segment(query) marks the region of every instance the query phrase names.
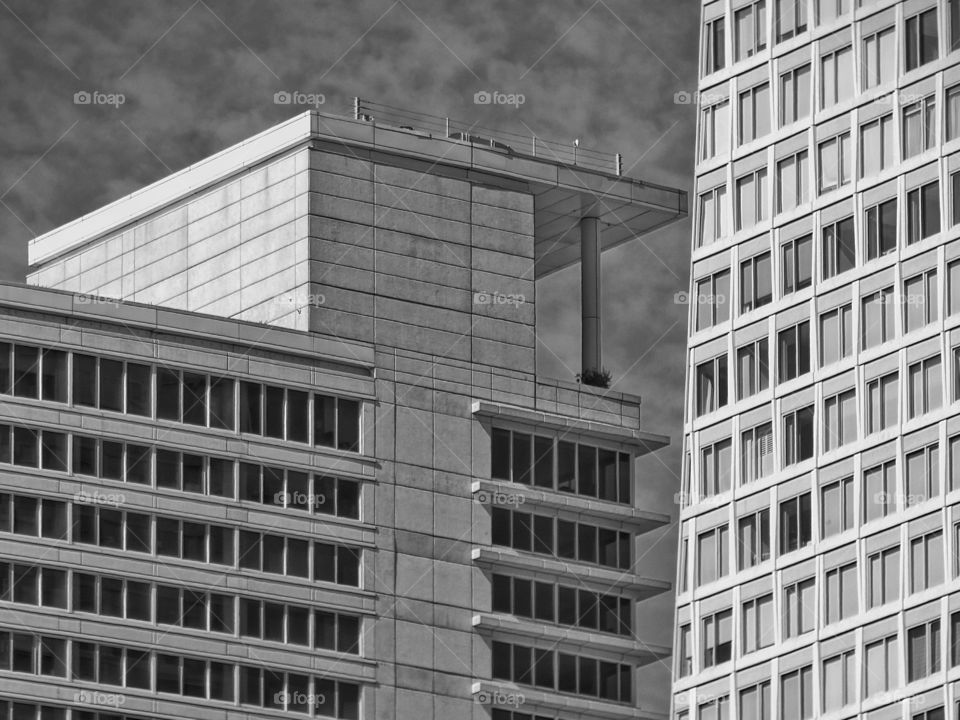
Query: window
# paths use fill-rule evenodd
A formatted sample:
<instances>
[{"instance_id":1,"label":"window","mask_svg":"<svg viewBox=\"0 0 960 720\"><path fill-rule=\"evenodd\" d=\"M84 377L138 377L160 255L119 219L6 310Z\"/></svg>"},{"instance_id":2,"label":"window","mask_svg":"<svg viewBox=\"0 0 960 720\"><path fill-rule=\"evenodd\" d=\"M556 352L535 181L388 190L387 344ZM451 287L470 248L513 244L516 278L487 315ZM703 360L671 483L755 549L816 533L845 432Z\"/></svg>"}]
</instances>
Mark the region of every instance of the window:
<instances>
[{"instance_id":1,"label":"window","mask_svg":"<svg viewBox=\"0 0 960 720\"><path fill-rule=\"evenodd\" d=\"M940 232L940 211L939 182L936 180L921 187L908 191L907 196L907 241L908 245L929 237Z\"/></svg>"},{"instance_id":2,"label":"window","mask_svg":"<svg viewBox=\"0 0 960 720\"><path fill-rule=\"evenodd\" d=\"M732 464L731 441L727 439L713 444L702 449L701 454L701 486L700 491L701 497L707 497L730 490Z\"/></svg>"},{"instance_id":3,"label":"window","mask_svg":"<svg viewBox=\"0 0 960 720\"><path fill-rule=\"evenodd\" d=\"M700 196L700 246L706 246L730 235L730 229L729 210L726 199L726 187L722 185Z\"/></svg>"},{"instance_id":4,"label":"window","mask_svg":"<svg viewBox=\"0 0 960 720\"><path fill-rule=\"evenodd\" d=\"M786 295L808 287L812 284L812 235L807 235L785 242L782 247L783 294Z\"/></svg>"},{"instance_id":5,"label":"window","mask_svg":"<svg viewBox=\"0 0 960 720\"><path fill-rule=\"evenodd\" d=\"M766 9L764 0L760 0L738 10L734 14L735 33L734 52L736 62L753 56L766 48Z\"/></svg>"},{"instance_id":6,"label":"window","mask_svg":"<svg viewBox=\"0 0 960 720\"><path fill-rule=\"evenodd\" d=\"M920 592L944 583L943 562L944 557L943 548L943 532L939 530L918 537L912 538L910 542L911 554L910 560L911 564L910 593Z\"/></svg>"},{"instance_id":7,"label":"window","mask_svg":"<svg viewBox=\"0 0 960 720\"><path fill-rule=\"evenodd\" d=\"M752 567L770 558L770 540L769 509L763 509L738 519L738 568L742 570Z\"/></svg>"},{"instance_id":8,"label":"window","mask_svg":"<svg viewBox=\"0 0 960 720\"><path fill-rule=\"evenodd\" d=\"M950 662L952 668L960 665L960 611L953 611L950 617L950 630L951 634L950 641Z\"/></svg>"},{"instance_id":9,"label":"window","mask_svg":"<svg viewBox=\"0 0 960 720\"><path fill-rule=\"evenodd\" d=\"M849 357L852 353L852 309L850 304L845 304L820 315L820 363L821 367L837 362L844 358Z\"/></svg>"},{"instance_id":10,"label":"window","mask_svg":"<svg viewBox=\"0 0 960 720\"><path fill-rule=\"evenodd\" d=\"M851 650L823 660L823 684L822 688L824 712L829 712L856 702L858 695L857 672L855 661L855 651Z\"/></svg>"},{"instance_id":11,"label":"window","mask_svg":"<svg viewBox=\"0 0 960 720\"><path fill-rule=\"evenodd\" d=\"M725 322L729 319L729 308L728 304L730 287L730 275L729 270L725 270L696 281L696 297L694 298L698 331Z\"/></svg>"},{"instance_id":12,"label":"window","mask_svg":"<svg viewBox=\"0 0 960 720\"><path fill-rule=\"evenodd\" d=\"M846 132L818 144L819 194L833 190L850 183L851 178L852 156L850 142L850 133Z\"/></svg>"},{"instance_id":13,"label":"window","mask_svg":"<svg viewBox=\"0 0 960 720\"><path fill-rule=\"evenodd\" d=\"M812 541L812 527L811 494L807 492L780 503L779 510L780 539L779 550L781 555L803 548Z\"/></svg>"},{"instance_id":14,"label":"window","mask_svg":"<svg viewBox=\"0 0 960 720\"><path fill-rule=\"evenodd\" d=\"M807 151L802 151L777 162L777 212L779 213L791 211L809 201L809 188L808 177L809 167Z\"/></svg>"},{"instance_id":15,"label":"window","mask_svg":"<svg viewBox=\"0 0 960 720\"><path fill-rule=\"evenodd\" d=\"M907 660L908 682L916 681L940 671L940 622L938 618L932 621L907 629Z\"/></svg>"},{"instance_id":16,"label":"window","mask_svg":"<svg viewBox=\"0 0 960 720\"><path fill-rule=\"evenodd\" d=\"M767 219L768 192L767 173L766 169L762 168L736 180L736 229L740 230L751 227Z\"/></svg>"},{"instance_id":17,"label":"window","mask_svg":"<svg viewBox=\"0 0 960 720\"><path fill-rule=\"evenodd\" d=\"M857 584L857 566L855 562L827 570L825 574L825 599L826 625L857 615L858 611Z\"/></svg>"},{"instance_id":18,"label":"window","mask_svg":"<svg viewBox=\"0 0 960 720\"><path fill-rule=\"evenodd\" d=\"M821 537L826 538L838 533L851 529L854 525L854 511L853 478L849 477L824 485L821 489Z\"/></svg>"},{"instance_id":19,"label":"window","mask_svg":"<svg viewBox=\"0 0 960 720\"><path fill-rule=\"evenodd\" d=\"M937 10L933 8L906 19L905 26L905 71L909 72L929 62L935 61L938 56Z\"/></svg>"},{"instance_id":20,"label":"window","mask_svg":"<svg viewBox=\"0 0 960 720\"><path fill-rule=\"evenodd\" d=\"M865 645L864 658L865 697L869 698L879 693L897 689L899 685L898 641L896 635L892 635L886 638Z\"/></svg>"},{"instance_id":21,"label":"window","mask_svg":"<svg viewBox=\"0 0 960 720\"><path fill-rule=\"evenodd\" d=\"M868 591L867 596L868 608L873 608L900 599L900 547L895 546L868 556Z\"/></svg>"},{"instance_id":22,"label":"window","mask_svg":"<svg viewBox=\"0 0 960 720\"><path fill-rule=\"evenodd\" d=\"M869 89L891 81L896 77L895 27L890 27L863 37L863 89Z\"/></svg>"},{"instance_id":23,"label":"window","mask_svg":"<svg viewBox=\"0 0 960 720\"><path fill-rule=\"evenodd\" d=\"M770 720L771 716L770 681L768 680L740 690L740 707L738 717L742 720Z\"/></svg>"},{"instance_id":24,"label":"window","mask_svg":"<svg viewBox=\"0 0 960 720\"><path fill-rule=\"evenodd\" d=\"M750 482L768 476L773 470L774 458L772 424L768 422L754 427L743 432L741 438L741 468L744 482Z\"/></svg>"},{"instance_id":25,"label":"window","mask_svg":"<svg viewBox=\"0 0 960 720\"><path fill-rule=\"evenodd\" d=\"M853 97L853 55L851 45L836 51L821 56L821 108L825 109Z\"/></svg>"},{"instance_id":26,"label":"window","mask_svg":"<svg viewBox=\"0 0 960 720\"><path fill-rule=\"evenodd\" d=\"M726 355L721 355L697 366L696 371L697 403L697 413L698 417L727 405L727 377L728 363Z\"/></svg>"},{"instance_id":27,"label":"window","mask_svg":"<svg viewBox=\"0 0 960 720\"><path fill-rule=\"evenodd\" d=\"M766 135L770 130L770 113L771 105L769 83L763 83L740 93L739 98L739 126L738 130L739 144L745 144Z\"/></svg>"},{"instance_id":28,"label":"window","mask_svg":"<svg viewBox=\"0 0 960 720\"><path fill-rule=\"evenodd\" d=\"M813 680L812 665L804 667L781 675L781 720L807 720L813 717L814 712L813 701Z\"/></svg>"},{"instance_id":29,"label":"window","mask_svg":"<svg viewBox=\"0 0 960 720\"><path fill-rule=\"evenodd\" d=\"M812 577L786 586L784 592L784 620L783 625L785 638L790 638L814 630L816 601L815 592L815 582Z\"/></svg>"},{"instance_id":30,"label":"window","mask_svg":"<svg viewBox=\"0 0 960 720\"><path fill-rule=\"evenodd\" d=\"M748 397L769 388L768 349L768 343L765 337L737 349L737 396L738 400Z\"/></svg>"},{"instance_id":31,"label":"window","mask_svg":"<svg viewBox=\"0 0 960 720\"><path fill-rule=\"evenodd\" d=\"M955 85L945 90L945 101L946 119L945 132L947 141L953 140L960 136L960 85Z\"/></svg>"},{"instance_id":32,"label":"window","mask_svg":"<svg viewBox=\"0 0 960 720\"><path fill-rule=\"evenodd\" d=\"M810 350L809 321L804 321L778 332L778 382L782 383L796 378L810 371Z\"/></svg>"},{"instance_id":33,"label":"window","mask_svg":"<svg viewBox=\"0 0 960 720\"><path fill-rule=\"evenodd\" d=\"M960 312L960 259L947 264L947 279L948 283L947 294L947 315L953 315Z\"/></svg>"},{"instance_id":34,"label":"window","mask_svg":"<svg viewBox=\"0 0 960 720\"><path fill-rule=\"evenodd\" d=\"M810 91L811 73L808 63L780 75L780 104L781 108L780 117L780 125L783 126L808 117L810 113Z\"/></svg>"},{"instance_id":35,"label":"window","mask_svg":"<svg viewBox=\"0 0 960 720\"><path fill-rule=\"evenodd\" d=\"M943 397L941 375L941 357L937 355L912 364L908 368L908 415L911 419L935 410L941 406Z\"/></svg>"},{"instance_id":36,"label":"window","mask_svg":"<svg viewBox=\"0 0 960 720\"><path fill-rule=\"evenodd\" d=\"M720 526L698 535L698 586L711 582L727 575L729 571L728 555L729 532L727 526Z\"/></svg>"},{"instance_id":37,"label":"window","mask_svg":"<svg viewBox=\"0 0 960 720\"><path fill-rule=\"evenodd\" d=\"M960 2L957 0L948 0L948 7L950 35L950 51L956 51L960 46ZM932 717L927 720L933 720Z\"/></svg>"},{"instance_id":38,"label":"window","mask_svg":"<svg viewBox=\"0 0 960 720\"><path fill-rule=\"evenodd\" d=\"M851 0L817 0L816 5L816 16L818 25L826 24L832 22L850 11L851 7Z\"/></svg>"},{"instance_id":39,"label":"window","mask_svg":"<svg viewBox=\"0 0 960 720\"><path fill-rule=\"evenodd\" d=\"M822 229L823 260L822 275L825 280L851 269L855 266L855 243L853 218L849 217L826 225Z\"/></svg>"},{"instance_id":40,"label":"window","mask_svg":"<svg viewBox=\"0 0 960 720\"><path fill-rule=\"evenodd\" d=\"M867 522L887 516L896 510L896 482L895 465L893 460L885 463L875 466L864 471L864 521Z\"/></svg>"},{"instance_id":41,"label":"window","mask_svg":"<svg viewBox=\"0 0 960 720\"><path fill-rule=\"evenodd\" d=\"M897 202L895 198L870 207L865 210L866 257L869 261L896 250L897 244Z\"/></svg>"},{"instance_id":42,"label":"window","mask_svg":"<svg viewBox=\"0 0 960 720\"><path fill-rule=\"evenodd\" d=\"M867 434L877 432L895 425L898 419L898 392L899 387L897 371L867 382L867 416L866 420Z\"/></svg>"},{"instance_id":43,"label":"window","mask_svg":"<svg viewBox=\"0 0 960 720\"><path fill-rule=\"evenodd\" d=\"M692 645L691 626L688 624L680 627L679 632L677 664L677 677L681 678L692 674Z\"/></svg>"},{"instance_id":44,"label":"window","mask_svg":"<svg viewBox=\"0 0 960 720\"><path fill-rule=\"evenodd\" d=\"M726 100L703 109L701 123L701 140L700 144L701 152L700 160L704 161L719 156L725 155L729 152L730 134L730 103Z\"/></svg>"},{"instance_id":45,"label":"window","mask_svg":"<svg viewBox=\"0 0 960 720\"><path fill-rule=\"evenodd\" d=\"M784 414L784 467L812 458L814 449L814 409L812 405Z\"/></svg>"},{"instance_id":46,"label":"window","mask_svg":"<svg viewBox=\"0 0 960 720\"><path fill-rule=\"evenodd\" d=\"M894 165L894 136L892 112L866 123L860 126L860 150L861 170L860 174L862 178L874 176Z\"/></svg>"},{"instance_id":47,"label":"window","mask_svg":"<svg viewBox=\"0 0 960 720\"><path fill-rule=\"evenodd\" d=\"M732 656L732 610L725 610L703 619L702 623L703 631L703 667L708 668L730 660Z\"/></svg>"},{"instance_id":48,"label":"window","mask_svg":"<svg viewBox=\"0 0 960 720\"><path fill-rule=\"evenodd\" d=\"M828 451L838 448L855 440L857 436L857 412L855 394L855 390L851 389L824 399L824 450Z\"/></svg>"},{"instance_id":49,"label":"window","mask_svg":"<svg viewBox=\"0 0 960 720\"><path fill-rule=\"evenodd\" d=\"M865 350L875 347L892 339L895 335L894 317L895 313L893 287L887 287L864 296L861 300L862 309L861 348Z\"/></svg>"},{"instance_id":50,"label":"window","mask_svg":"<svg viewBox=\"0 0 960 720\"><path fill-rule=\"evenodd\" d=\"M903 131L902 146L903 158L907 159L933 147L936 141L936 106L934 96L930 96L922 100L903 107Z\"/></svg>"},{"instance_id":51,"label":"window","mask_svg":"<svg viewBox=\"0 0 960 720\"><path fill-rule=\"evenodd\" d=\"M775 640L775 626L773 611L773 594L767 594L742 603L743 631L743 653L746 654L773 645Z\"/></svg>"},{"instance_id":52,"label":"window","mask_svg":"<svg viewBox=\"0 0 960 720\"><path fill-rule=\"evenodd\" d=\"M725 35L724 18L720 17L706 23L704 29L704 42L703 55L704 63L703 74L707 75L725 68Z\"/></svg>"},{"instance_id":53,"label":"window","mask_svg":"<svg viewBox=\"0 0 960 720\"><path fill-rule=\"evenodd\" d=\"M765 305L772 301L772 282L771 253L767 252L755 256L746 260L741 263L741 313L745 313Z\"/></svg>"},{"instance_id":54,"label":"window","mask_svg":"<svg viewBox=\"0 0 960 720\"><path fill-rule=\"evenodd\" d=\"M807 0L776 0L776 22L777 42L781 42L807 31Z\"/></svg>"},{"instance_id":55,"label":"window","mask_svg":"<svg viewBox=\"0 0 960 720\"><path fill-rule=\"evenodd\" d=\"M923 502L939 495L939 445L935 443L905 455L905 468L907 495L906 502L907 506Z\"/></svg>"},{"instance_id":56,"label":"window","mask_svg":"<svg viewBox=\"0 0 960 720\"><path fill-rule=\"evenodd\" d=\"M697 714L697 720L729 720L729 695L724 696L713 699L698 705Z\"/></svg>"}]
</instances>

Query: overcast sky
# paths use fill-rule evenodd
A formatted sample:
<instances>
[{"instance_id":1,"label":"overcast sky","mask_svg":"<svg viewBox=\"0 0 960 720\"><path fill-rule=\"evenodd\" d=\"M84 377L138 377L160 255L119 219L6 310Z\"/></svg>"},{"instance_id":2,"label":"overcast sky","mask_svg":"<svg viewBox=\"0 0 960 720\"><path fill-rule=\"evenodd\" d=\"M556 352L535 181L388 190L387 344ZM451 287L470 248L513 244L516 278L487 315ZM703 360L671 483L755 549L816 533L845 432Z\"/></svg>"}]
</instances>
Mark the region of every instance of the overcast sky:
<instances>
[{"instance_id":1,"label":"overcast sky","mask_svg":"<svg viewBox=\"0 0 960 720\"><path fill-rule=\"evenodd\" d=\"M697 0L625 0L343 0L334 3L291 0L43 0L0 0L0 56L4 70L0 84L0 281L24 281L27 240L283 120L300 110L272 102L278 90L324 94L324 112L347 114L354 96L512 131L568 142L578 137L583 147L622 153L627 175L691 190L695 118L692 106L674 102L675 93L696 88ZM604 363L612 372L616 389L642 395L647 430L671 435L672 447L639 464L642 505L676 516L681 437L686 307L674 303L675 292L688 288L689 220L604 255ZM539 283L537 300L540 374L572 380L579 367L579 270L576 266ZM643 574L674 581L676 527L647 535L656 544L642 562ZM649 613L642 638L665 646L671 644L672 597L664 596L642 606ZM642 675L641 705L665 711L669 671L661 664ZM474 93L481 90L524 94L520 107L474 105ZM123 93L125 102L117 107L75 104L74 94L82 92Z\"/></svg>"}]
</instances>

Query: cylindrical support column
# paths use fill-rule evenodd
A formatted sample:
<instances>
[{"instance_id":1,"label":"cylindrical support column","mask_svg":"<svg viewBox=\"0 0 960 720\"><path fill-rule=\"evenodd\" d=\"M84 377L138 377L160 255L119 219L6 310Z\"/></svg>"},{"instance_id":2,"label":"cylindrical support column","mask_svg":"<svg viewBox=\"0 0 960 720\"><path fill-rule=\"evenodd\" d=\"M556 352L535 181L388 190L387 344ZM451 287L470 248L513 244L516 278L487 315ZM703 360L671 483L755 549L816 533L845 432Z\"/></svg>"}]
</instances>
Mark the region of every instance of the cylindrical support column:
<instances>
[{"instance_id":1,"label":"cylindrical support column","mask_svg":"<svg viewBox=\"0 0 960 720\"><path fill-rule=\"evenodd\" d=\"M601 301L600 225L598 217L585 217L580 220L581 264L582 355L582 364L581 371L598 370L602 369L601 350L601 336L602 332L600 315Z\"/></svg>"}]
</instances>

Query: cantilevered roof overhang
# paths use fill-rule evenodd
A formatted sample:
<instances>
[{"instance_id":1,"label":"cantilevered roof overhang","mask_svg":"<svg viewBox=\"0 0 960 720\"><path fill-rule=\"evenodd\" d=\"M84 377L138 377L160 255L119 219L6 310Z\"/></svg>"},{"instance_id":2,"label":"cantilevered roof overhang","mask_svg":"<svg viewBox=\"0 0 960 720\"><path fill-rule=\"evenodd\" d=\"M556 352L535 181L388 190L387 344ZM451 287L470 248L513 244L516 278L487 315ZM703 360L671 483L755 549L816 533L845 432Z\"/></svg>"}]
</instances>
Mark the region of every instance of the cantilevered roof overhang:
<instances>
[{"instance_id":1,"label":"cantilevered roof overhang","mask_svg":"<svg viewBox=\"0 0 960 720\"><path fill-rule=\"evenodd\" d=\"M522 152L507 145L474 137L450 137L405 128L378 124L374 121L333 116L310 110L30 241L29 262L33 269L107 235L162 211L191 196L216 187L248 169L300 148L310 147L463 179L479 184L531 193L534 199L535 273L538 278L580 261L580 219L585 216L598 217L601 223L601 244L605 250L680 219L687 214L687 192Z\"/></svg>"}]
</instances>

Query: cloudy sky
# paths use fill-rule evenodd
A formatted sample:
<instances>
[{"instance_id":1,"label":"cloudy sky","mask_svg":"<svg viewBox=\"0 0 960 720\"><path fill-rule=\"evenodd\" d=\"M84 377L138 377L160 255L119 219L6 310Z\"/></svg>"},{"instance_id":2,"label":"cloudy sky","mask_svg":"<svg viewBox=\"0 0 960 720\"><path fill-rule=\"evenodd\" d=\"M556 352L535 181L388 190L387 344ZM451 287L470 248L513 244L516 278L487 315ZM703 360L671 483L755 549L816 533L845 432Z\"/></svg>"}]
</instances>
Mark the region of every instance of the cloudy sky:
<instances>
[{"instance_id":1,"label":"cloudy sky","mask_svg":"<svg viewBox=\"0 0 960 720\"><path fill-rule=\"evenodd\" d=\"M295 109L272 102L276 91L324 94L323 111L346 114L355 96L414 110L568 142L577 136L584 147L623 153L627 175L691 190L695 115L690 105L676 104L673 95L696 87L697 0L486 0L480 3L451 0L165 0L158 2L113 0L0 0L0 56L3 68L0 119L0 281L24 281L27 240L289 117ZM639 464L643 505L675 516L680 459L686 307L674 303L674 293L688 286L689 220L604 255L605 364L612 371L616 389L643 395L647 429L672 436L673 447ZM577 267L548 278L537 288L540 373L570 380L579 368ZM673 580L677 529L650 533L654 546L642 562L644 574ZM670 645L671 598L664 596L643 606L650 614L645 640ZM665 710L668 670L662 664L643 674L641 704ZM522 107L476 106L472 96L482 89L525 95ZM75 92L123 93L125 102L117 107L74 104Z\"/></svg>"}]
</instances>

